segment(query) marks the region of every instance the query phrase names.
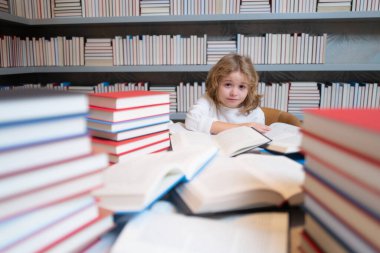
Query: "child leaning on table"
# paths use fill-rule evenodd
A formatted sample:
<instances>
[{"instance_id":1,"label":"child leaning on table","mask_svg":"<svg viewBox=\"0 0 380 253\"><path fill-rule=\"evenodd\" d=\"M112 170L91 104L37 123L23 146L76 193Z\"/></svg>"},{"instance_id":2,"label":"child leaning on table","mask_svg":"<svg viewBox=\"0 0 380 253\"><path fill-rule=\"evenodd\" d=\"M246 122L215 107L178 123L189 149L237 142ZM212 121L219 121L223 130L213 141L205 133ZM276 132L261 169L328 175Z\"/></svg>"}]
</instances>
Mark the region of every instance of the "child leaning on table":
<instances>
[{"instance_id":1,"label":"child leaning on table","mask_svg":"<svg viewBox=\"0 0 380 253\"><path fill-rule=\"evenodd\" d=\"M191 108L186 116L185 123L186 128L190 130L208 133L215 134L227 129L239 126L247 126L252 127L264 133L271 129L265 125L265 117L263 111L259 106L261 95L257 94L258 76L250 59L247 57L236 54L228 54L219 60L211 69L208 74L206 82L206 94L199 99Z\"/></svg>"}]
</instances>

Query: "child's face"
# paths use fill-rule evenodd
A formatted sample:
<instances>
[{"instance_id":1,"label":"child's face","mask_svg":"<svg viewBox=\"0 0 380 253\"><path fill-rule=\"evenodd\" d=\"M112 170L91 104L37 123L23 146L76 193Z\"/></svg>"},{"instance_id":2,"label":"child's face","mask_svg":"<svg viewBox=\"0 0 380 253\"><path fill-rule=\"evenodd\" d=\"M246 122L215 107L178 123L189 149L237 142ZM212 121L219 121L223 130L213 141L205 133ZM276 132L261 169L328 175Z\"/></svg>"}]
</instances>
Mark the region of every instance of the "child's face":
<instances>
[{"instance_id":1,"label":"child's face","mask_svg":"<svg viewBox=\"0 0 380 253\"><path fill-rule=\"evenodd\" d=\"M218 87L218 97L223 106L231 108L236 108L240 107L240 106L247 96L248 92L248 82L245 75L238 71L235 71L220 80Z\"/></svg>"}]
</instances>

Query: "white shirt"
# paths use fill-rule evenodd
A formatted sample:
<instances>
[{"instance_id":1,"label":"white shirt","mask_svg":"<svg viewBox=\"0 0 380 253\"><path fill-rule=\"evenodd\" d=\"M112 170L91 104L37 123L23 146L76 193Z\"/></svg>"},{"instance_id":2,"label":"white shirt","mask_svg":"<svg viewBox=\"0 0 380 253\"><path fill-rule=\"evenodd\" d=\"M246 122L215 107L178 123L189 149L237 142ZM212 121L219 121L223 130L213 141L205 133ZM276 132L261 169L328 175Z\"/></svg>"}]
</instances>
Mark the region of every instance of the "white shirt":
<instances>
[{"instance_id":1,"label":"white shirt","mask_svg":"<svg viewBox=\"0 0 380 253\"><path fill-rule=\"evenodd\" d=\"M220 121L232 123L242 123L253 122L263 124L265 124L265 118L264 113L260 107L253 110L247 115L241 113L239 108L230 108L221 106L217 109L215 104L208 95L204 95L191 107L190 111L186 114L185 124L186 128L190 130L199 132L210 133L212 123L215 121Z\"/></svg>"}]
</instances>

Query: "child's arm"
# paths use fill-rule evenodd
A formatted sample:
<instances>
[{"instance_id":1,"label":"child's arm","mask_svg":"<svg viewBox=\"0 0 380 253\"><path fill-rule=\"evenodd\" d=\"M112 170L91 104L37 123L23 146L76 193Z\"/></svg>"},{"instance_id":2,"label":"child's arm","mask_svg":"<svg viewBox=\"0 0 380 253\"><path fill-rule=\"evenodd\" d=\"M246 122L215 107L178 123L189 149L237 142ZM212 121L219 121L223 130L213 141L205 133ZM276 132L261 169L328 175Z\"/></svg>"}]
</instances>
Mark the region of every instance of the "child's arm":
<instances>
[{"instance_id":1,"label":"child's arm","mask_svg":"<svg viewBox=\"0 0 380 253\"><path fill-rule=\"evenodd\" d=\"M245 126L252 127L259 131L259 132L264 133L268 132L270 129L270 127L263 124L253 122L241 123L233 123L218 121L214 121L211 126L211 132L212 134L216 134L225 130L235 127L241 126Z\"/></svg>"}]
</instances>

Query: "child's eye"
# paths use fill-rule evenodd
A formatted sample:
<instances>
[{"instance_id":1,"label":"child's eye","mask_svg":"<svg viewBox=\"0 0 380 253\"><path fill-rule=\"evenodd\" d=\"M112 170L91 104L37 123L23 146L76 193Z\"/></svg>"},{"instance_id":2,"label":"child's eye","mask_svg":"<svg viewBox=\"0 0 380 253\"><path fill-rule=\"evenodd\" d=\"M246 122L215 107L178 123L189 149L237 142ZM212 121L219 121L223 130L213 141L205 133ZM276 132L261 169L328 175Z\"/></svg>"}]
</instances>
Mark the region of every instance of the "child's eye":
<instances>
[{"instance_id":1,"label":"child's eye","mask_svg":"<svg viewBox=\"0 0 380 253\"><path fill-rule=\"evenodd\" d=\"M247 86L243 85L239 85L239 89L243 90L247 88Z\"/></svg>"},{"instance_id":2,"label":"child's eye","mask_svg":"<svg viewBox=\"0 0 380 253\"><path fill-rule=\"evenodd\" d=\"M230 87L231 85L231 83L225 83L224 86L226 87Z\"/></svg>"}]
</instances>

